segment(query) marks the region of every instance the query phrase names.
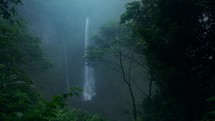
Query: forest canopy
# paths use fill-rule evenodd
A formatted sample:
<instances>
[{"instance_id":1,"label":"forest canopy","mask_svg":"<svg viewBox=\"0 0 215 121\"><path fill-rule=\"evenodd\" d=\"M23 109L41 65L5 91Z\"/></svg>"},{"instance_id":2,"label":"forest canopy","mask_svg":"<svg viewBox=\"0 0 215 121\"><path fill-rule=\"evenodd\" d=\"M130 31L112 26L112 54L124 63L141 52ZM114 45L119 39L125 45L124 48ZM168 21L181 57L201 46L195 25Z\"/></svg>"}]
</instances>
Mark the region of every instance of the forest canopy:
<instances>
[{"instance_id":1,"label":"forest canopy","mask_svg":"<svg viewBox=\"0 0 215 121\"><path fill-rule=\"evenodd\" d=\"M93 66L99 62L104 62L111 65L118 73L126 87L127 91L123 92L131 103L131 108L126 115L132 115L132 119L127 120L142 121L215 121L215 115L215 39L215 0L138 0L126 4L124 13L120 17L120 23L112 23L102 26L92 38L93 42L88 47L85 58L86 64ZM41 38L33 36L24 28L27 26L19 15L16 8L20 5L25 5L21 0L0 0L0 107L0 121L105 121L105 119L95 114L90 114L82 110L67 105L67 98L75 96L80 96L82 90L78 88L72 88L67 92L53 97L48 101L42 97L38 91L41 88L35 84L30 74L32 70L43 72L52 66L43 52ZM147 92L143 86L137 84L135 73L132 69L141 67L147 71L138 70L143 75L150 75L149 78L140 78L147 81ZM66 23L61 23L57 21L59 25L54 26L57 28L56 33L66 29L60 26ZM141 92L141 98L135 95L135 89ZM67 38L63 34L62 36L58 38ZM136 99L141 99L140 103ZM68 22L70 16L67 16Z\"/></svg>"}]
</instances>

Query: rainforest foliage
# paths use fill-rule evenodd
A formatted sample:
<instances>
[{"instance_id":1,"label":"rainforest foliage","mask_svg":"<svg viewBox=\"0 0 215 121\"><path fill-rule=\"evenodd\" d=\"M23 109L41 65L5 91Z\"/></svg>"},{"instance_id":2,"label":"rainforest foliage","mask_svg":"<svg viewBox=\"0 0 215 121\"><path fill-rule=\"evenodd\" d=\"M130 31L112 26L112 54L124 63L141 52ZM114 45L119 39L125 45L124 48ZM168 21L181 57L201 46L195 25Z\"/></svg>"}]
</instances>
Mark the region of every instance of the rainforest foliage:
<instances>
[{"instance_id":1,"label":"rainforest foliage","mask_svg":"<svg viewBox=\"0 0 215 121\"><path fill-rule=\"evenodd\" d=\"M67 98L76 95L80 92L80 89L72 88L70 92L57 96L53 97L52 101L47 101L41 97L37 91L39 87L34 84L28 72L33 69L37 69L37 71L39 66L42 71L50 67L50 65L45 58L42 52L40 39L36 38L29 34L25 31L23 23L21 19L16 12L16 7L18 4L22 4L20 0L0 0L0 120L3 121L104 121L102 118L96 115L92 115L80 110L78 110L72 107L68 107L65 102Z\"/></svg>"},{"instance_id":2,"label":"rainforest foliage","mask_svg":"<svg viewBox=\"0 0 215 121\"><path fill-rule=\"evenodd\" d=\"M191 121L201 120L208 121L215 120L213 112L214 108L210 105L215 100L206 101L215 95L215 78L214 74L215 64L214 58L215 54L215 1L213 0L142 0L133 2L127 4L125 13L121 17L121 23L127 25L132 31L134 40L137 44L136 48L136 52L145 55L148 61L145 63L153 69L154 82L157 86L157 91L150 100L144 101L143 106L143 119L146 121ZM150 102L151 104L150 108L147 106Z\"/></svg>"}]
</instances>

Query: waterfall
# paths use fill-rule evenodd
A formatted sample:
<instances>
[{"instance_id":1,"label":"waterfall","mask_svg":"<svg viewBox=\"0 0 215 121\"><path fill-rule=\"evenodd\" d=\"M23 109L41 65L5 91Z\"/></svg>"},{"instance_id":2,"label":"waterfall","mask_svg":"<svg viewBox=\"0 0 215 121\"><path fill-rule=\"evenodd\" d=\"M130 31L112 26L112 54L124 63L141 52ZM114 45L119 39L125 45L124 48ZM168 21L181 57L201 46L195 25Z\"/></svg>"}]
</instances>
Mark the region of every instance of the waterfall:
<instances>
[{"instance_id":1,"label":"waterfall","mask_svg":"<svg viewBox=\"0 0 215 121\"><path fill-rule=\"evenodd\" d=\"M85 79L84 81L83 96L84 100L92 100L92 97L96 95L95 90L95 82L94 73L94 69L91 65L90 67L85 61L85 71L84 69L85 73L84 71L85 75L84 73L85 78L83 79ZM86 55L87 47L89 44L89 17L87 17L85 25L85 57Z\"/></svg>"}]
</instances>

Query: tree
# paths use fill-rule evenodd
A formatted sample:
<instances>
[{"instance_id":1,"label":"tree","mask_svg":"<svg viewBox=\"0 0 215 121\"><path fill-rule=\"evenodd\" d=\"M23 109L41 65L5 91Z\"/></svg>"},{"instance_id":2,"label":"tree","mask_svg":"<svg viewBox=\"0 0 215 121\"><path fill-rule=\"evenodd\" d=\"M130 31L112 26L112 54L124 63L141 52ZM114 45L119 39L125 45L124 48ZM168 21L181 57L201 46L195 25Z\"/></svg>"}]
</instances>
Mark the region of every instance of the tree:
<instances>
[{"instance_id":1,"label":"tree","mask_svg":"<svg viewBox=\"0 0 215 121\"><path fill-rule=\"evenodd\" d=\"M146 56L149 63L155 70L156 78L156 82L159 87L158 93L153 98L161 97L156 101L161 101L161 105L157 106L157 109L155 113L161 120L190 121L200 119L204 113L208 110L205 100L214 95L214 89L215 85L213 71L214 73L214 50L215 44L213 39L214 37L214 16L214 1L210 0L198 0L194 1L190 0L144 0L128 3L126 7L127 11L121 16L121 23L128 25L133 30L133 36L138 37L141 42L138 43L144 43L144 46L140 44L140 48L138 52ZM156 119L152 116L150 120Z\"/></svg>"},{"instance_id":2,"label":"tree","mask_svg":"<svg viewBox=\"0 0 215 121\"><path fill-rule=\"evenodd\" d=\"M16 10L16 6L20 4L22 5L22 1L20 0L0 0L0 19L1 17L0 22L2 18L9 20L11 21L9 22L13 22L17 21L15 22L19 23L17 16L18 15Z\"/></svg>"},{"instance_id":3,"label":"tree","mask_svg":"<svg viewBox=\"0 0 215 121\"><path fill-rule=\"evenodd\" d=\"M122 78L124 82L127 86L131 97L133 110L134 120L137 120L137 107L133 90L134 86L140 89L140 91L145 95L147 95L146 93L141 90L136 83L133 77L132 76L132 70L139 65L137 65L137 61L143 61L143 57L136 54L133 50L134 47L130 40L133 39L129 37L130 32L127 27L119 25L115 23L111 23L101 27L100 32L96 35L91 38L95 41L90 47L89 45L86 58L88 63L91 64L98 62L104 62L110 64L113 68L121 73Z\"/></svg>"},{"instance_id":4,"label":"tree","mask_svg":"<svg viewBox=\"0 0 215 121\"><path fill-rule=\"evenodd\" d=\"M32 80L29 75L29 69L33 69L32 66L39 65L43 67L50 65L45 59L40 48L40 40L26 33L22 27L16 23L10 21L15 19L17 15L10 13L16 10L13 5L15 5L22 2L20 1L7 1L1 0L0 9L0 106L1 104L0 113L0 119L6 121L11 120L15 120L25 111L36 103L39 99L39 94L35 90ZM11 5L14 9L14 10L10 11Z\"/></svg>"}]
</instances>

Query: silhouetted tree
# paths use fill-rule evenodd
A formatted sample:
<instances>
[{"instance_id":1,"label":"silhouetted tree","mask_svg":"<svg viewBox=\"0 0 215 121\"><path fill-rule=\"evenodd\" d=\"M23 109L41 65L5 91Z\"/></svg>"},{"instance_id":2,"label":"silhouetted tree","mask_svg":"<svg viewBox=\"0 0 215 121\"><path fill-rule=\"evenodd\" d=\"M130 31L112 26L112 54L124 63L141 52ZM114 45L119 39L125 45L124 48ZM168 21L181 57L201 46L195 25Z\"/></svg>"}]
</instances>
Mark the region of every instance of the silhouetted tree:
<instances>
[{"instance_id":1,"label":"silhouetted tree","mask_svg":"<svg viewBox=\"0 0 215 121\"><path fill-rule=\"evenodd\" d=\"M144 60L143 56L141 56L135 53L134 50L135 47L131 42L130 30L127 27L119 25L115 23L111 23L100 28L100 32L96 35L91 38L95 41L88 49L88 53L86 58L89 63L89 64L94 63L97 61L104 62L110 64L113 68L121 73L123 81L128 87L130 94L131 97L133 110L134 120L137 120L137 108L134 94L133 90L134 86L140 90L146 97L148 95L140 89L138 85L132 77L132 70L139 65L137 65L137 62L142 63L143 59Z\"/></svg>"}]
</instances>

